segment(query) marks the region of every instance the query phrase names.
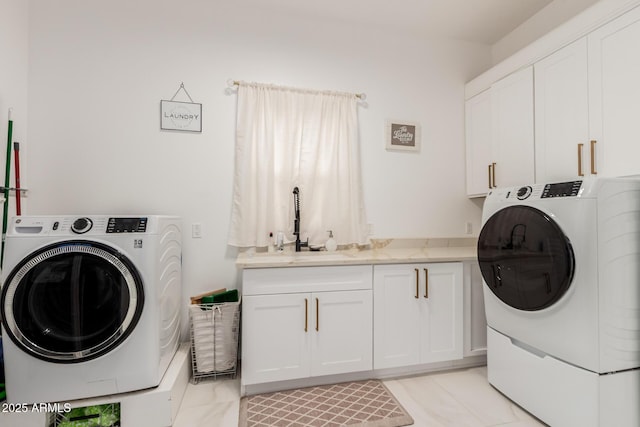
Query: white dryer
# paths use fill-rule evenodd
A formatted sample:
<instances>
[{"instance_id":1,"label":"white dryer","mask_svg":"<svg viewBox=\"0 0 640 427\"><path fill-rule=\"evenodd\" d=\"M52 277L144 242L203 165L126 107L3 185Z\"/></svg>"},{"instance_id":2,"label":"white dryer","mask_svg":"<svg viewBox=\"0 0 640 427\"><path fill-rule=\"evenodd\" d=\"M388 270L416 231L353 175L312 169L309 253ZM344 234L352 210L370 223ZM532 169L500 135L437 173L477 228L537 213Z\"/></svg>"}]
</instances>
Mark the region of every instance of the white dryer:
<instances>
[{"instance_id":1,"label":"white dryer","mask_svg":"<svg viewBox=\"0 0 640 427\"><path fill-rule=\"evenodd\" d=\"M181 221L175 217L150 215L138 216L28 216L12 218L7 232L2 283L1 313L7 397L10 403L59 402L150 388L159 384L179 344L181 295Z\"/></svg>"},{"instance_id":2,"label":"white dryer","mask_svg":"<svg viewBox=\"0 0 640 427\"><path fill-rule=\"evenodd\" d=\"M640 426L640 310L640 178L590 178L577 181L497 189L488 194L483 210L482 227L478 242L478 259L484 282L484 296L488 330L488 374L490 383L545 422L554 426Z\"/></svg>"}]
</instances>

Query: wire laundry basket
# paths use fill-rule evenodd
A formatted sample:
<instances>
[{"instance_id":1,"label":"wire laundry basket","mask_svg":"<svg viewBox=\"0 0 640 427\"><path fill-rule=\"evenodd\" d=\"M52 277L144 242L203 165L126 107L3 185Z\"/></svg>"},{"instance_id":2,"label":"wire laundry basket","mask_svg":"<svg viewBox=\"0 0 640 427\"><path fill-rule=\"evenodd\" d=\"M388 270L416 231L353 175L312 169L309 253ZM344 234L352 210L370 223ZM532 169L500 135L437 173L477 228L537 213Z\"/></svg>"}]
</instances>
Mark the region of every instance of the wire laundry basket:
<instances>
[{"instance_id":1,"label":"wire laundry basket","mask_svg":"<svg viewBox=\"0 0 640 427\"><path fill-rule=\"evenodd\" d=\"M196 384L206 378L215 378L224 375L235 377L237 372L238 344L240 321L240 309L241 299L236 302L228 302L216 304L193 304L189 306L192 367L192 383Z\"/></svg>"}]
</instances>

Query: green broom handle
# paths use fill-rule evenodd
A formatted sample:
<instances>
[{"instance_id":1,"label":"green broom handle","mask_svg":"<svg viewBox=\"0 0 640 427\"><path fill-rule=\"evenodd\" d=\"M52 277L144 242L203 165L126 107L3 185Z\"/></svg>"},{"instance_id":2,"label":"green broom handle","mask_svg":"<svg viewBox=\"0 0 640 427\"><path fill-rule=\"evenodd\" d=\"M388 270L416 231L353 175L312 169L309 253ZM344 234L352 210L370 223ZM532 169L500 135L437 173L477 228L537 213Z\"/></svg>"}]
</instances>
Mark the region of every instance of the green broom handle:
<instances>
[{"instance_id":1,"label":"green broom handle","mask_svg":"<svg viewBox=\"0 0 640 427\"><path fill-rule=\"evenodd\" d=\"M13 122L11 116L12 110L10 107L9 112L7 145L5 174L4 193L4 199L5 197L3 213L2 234L2 243L0 253L0 268L3 264L8 218L9 198L10 174L11 158L12 138Z\"/></svg>"}]
</instances>

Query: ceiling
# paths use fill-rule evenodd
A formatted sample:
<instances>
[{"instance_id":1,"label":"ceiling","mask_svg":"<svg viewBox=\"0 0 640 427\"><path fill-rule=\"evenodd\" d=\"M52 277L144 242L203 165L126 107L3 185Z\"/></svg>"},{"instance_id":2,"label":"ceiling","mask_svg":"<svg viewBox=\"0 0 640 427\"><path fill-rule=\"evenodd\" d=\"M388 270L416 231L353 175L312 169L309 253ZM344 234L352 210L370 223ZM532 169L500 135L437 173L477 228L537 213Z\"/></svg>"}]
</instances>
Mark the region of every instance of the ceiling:
<instances>
[{"instance_id":1,"label":"ceiling","mask_svg":"<svg viewBox=\"0 0 640 427\"><path fill-rule=\"evenodd\" d=\"M492 45L553 1L551 0L329 0L243 0L252 6L262 8L268 8L273 12L278 12L284 15L303 16L312 15L317 18L356 24L385 28L389 31L401 31L415 34L447 37Z\"/></svg>"}]
</instances>

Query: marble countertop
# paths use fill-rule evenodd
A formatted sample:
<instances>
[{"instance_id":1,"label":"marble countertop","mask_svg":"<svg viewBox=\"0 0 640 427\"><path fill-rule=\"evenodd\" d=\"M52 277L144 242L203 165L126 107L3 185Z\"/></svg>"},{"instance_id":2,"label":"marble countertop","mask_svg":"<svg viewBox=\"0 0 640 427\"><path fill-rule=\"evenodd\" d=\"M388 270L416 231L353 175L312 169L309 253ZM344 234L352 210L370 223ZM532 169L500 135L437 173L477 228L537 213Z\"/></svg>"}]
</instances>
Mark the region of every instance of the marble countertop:
<instances>
[{"instance_id":1,"label":"marble countertop","mask_svg":"<svg viewBox=\"0 0 640 427\"><path fill-rule=\"evenodd\" d=\"M342 249L334 252L320 251L313 251L295 252L288 248L281 252L263 252L247 251L240 253L235 264L240 268L264 268L310 266L360 265L365 264L383 264L408 263L469 261L477 259L476 238L462 238L448 239L438 238L436 239L375 239L367 247Z\"/></svg>"}]
</instances>

